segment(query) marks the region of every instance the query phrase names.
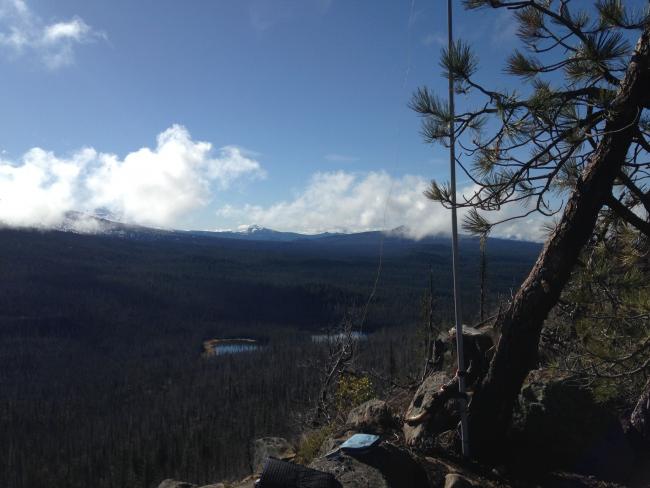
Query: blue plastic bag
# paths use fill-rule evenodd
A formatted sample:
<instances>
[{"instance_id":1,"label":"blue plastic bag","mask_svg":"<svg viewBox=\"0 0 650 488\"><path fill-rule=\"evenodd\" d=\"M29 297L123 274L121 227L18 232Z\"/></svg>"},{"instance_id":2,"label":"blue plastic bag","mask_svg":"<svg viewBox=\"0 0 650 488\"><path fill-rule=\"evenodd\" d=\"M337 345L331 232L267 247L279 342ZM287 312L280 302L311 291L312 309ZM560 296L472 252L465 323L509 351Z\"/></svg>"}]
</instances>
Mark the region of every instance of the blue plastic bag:
<instances>
[{"instance_id":1,"label":"blue plastic bag","mask_svg":"<svg viewBox=\"0 0 650 488\"><path fill-rule=\"evenodd\" d=\"M358 453L368 451L377 445L380 441L380 436L369 434L355 434L339 446L341 450L347 453Z\"/></svg>"}]
</instances>

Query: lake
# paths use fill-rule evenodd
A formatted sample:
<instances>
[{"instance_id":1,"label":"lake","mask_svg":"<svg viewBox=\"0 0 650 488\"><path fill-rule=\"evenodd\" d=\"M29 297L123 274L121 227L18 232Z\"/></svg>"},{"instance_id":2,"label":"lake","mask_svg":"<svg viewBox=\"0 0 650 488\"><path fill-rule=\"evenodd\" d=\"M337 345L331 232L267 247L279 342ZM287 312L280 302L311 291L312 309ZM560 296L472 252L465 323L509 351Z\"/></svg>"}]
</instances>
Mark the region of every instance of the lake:
<instances>
[{"instance_id":1,"label":"lake","mask_svg":"<svg viewBox=\"0 0 650 488\"><path fill-rule=\"evenodd\" d=\"M347 334L341 333L335 334L322 334L312 335L311 338L312 342L318 343L329 342L340 342L344 340ZM366 340L368 339L368 335L364 333L360 332L352 332L351 335L353 341Z\"/></svg>"}]
</instances>

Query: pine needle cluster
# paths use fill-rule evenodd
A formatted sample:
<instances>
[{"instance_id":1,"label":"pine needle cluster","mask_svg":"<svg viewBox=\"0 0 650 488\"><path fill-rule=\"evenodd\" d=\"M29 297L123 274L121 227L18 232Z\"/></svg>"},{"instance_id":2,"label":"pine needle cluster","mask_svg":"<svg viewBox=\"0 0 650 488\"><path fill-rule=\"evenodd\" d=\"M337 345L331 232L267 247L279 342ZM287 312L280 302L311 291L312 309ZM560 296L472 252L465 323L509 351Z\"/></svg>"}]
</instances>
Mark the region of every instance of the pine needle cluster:
<instances>
[{"instance_id":1,"label":"pine needle cluster","mask_svg":"<svg viewBox=\"0 0 650 488\"><path fill-rule=\"evenodd\" d=\"M606 133L604 128L614 109L615 96L635 48L630 42L631 34L644 28L650 20L648 9L632 10L622 0L599 0L593 3L550 0L504 1L494 0L464 0L466 9L503 8L512 13L521 45L505 60L504 73L520 79L522 83L517 91L499 90L486 87L479 81L479 62L470 45L460 40L441 51L440 66L444 77L452 76L455 92L465 94L474 108L452 115L447 101L424 87L415 92L409 106L422 117L422 136L426 142L448 145L452 130L459 147L457 162L464 173L474 184L474 192L463 197L457 206L473 208L466 218L466 230L480 235L500 223L537 212L551 217L562 209L564 196L580 183L582 173ZM612 197L650 210L650 195L647 181L650 176L650 121L642 112L633 143L624 165L625 181L616 186ZM453 196L449 184L433 181L424 194L430 199L450 208ZM518 204L516 215L488 224L483 211L497 211L510 204Z\"/></svg>"}]
</instances>

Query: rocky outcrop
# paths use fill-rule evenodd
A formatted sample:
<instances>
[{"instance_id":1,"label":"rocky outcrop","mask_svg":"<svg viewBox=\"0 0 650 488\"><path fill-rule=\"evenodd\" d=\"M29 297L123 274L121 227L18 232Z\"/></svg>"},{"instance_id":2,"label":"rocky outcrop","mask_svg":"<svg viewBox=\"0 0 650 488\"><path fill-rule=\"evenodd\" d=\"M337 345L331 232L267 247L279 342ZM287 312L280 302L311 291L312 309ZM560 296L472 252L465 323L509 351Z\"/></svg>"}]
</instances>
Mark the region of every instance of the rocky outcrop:
<instances>
[{"instance_id":1,"label":"rocky outcrop","mask_svg":"<svg viewBox=\"0 0 650 488\"><path fill-rule=\"evenodd\" d=\"M178 481L167 479L160 483L159 488L197 488L197 486L197 485L185 482ZM226 488L226 486L222 483L218 483L216 484L204 485L198 488ZM252 487L252 483L250 486ZM240 488L244 488L243 486Z\"/></svg>"},{"instance_id":2,"label":"rocky outcrop","mask_svg":"<svg viewBox=\"0 0 650 488\"><path fill-rule=\"evenodd\" d=\"M546 475L539 485L542 488L626 488L625 486L615 483L599 480L592 476L588 476L572 473L557 472Z\"/></svg>"},{"instance_id":3,"label":"rocky outcrop","mask_svg":"<svg viewBox=\"0 0 650 488\"><path fill-rule=\"evenodd\" d=\"M378 399L373 399L355 408L349 413L346 423L346 429L373 434L382 434L391 430L397 426L397 422L394 414L386 402Z\"/></svg>"},{"instance_id":4,"label":"rocky outcrop","mask_svg":"<svg viewBox=\"0 0 650 488\"><path fill-rule=\"evenodd\" d=\"M159 484L158 488L197 488L197 485L185 482L177 481L170 479L166 479Z\"/></svg>"},{"instance_id":5,"label":"rocky outcrop","mask_svg":"<svg viewBox=\"0 0 650 488\"><path fill-rule=\"evenodd\" d=\"M433 440L433 448L438 451L456 455L460 455L462 450L462 446L459 429L456 429L445 431L436 435L436 436Z\"/></svg>"},{"instance_id":6,"label":"rocky outcrop","mask_svg":"<svg viewBox=\"0 0 650 488\"><path fill-rule=\"evenodd\" d=\"M497 476L487 477L485 473L480 474L474 471L471 465L457 462L451 460L434 457L425 457L419 459L429 478L430 487L435 488L448 488L448 485L462 487L499 488L510 488L510 484Z\"/></svg>"},{"instance_id":7,"label":"rocky outcrop","mask_svg":"<svg viewBox=\"0 0 650 488\"><path fill-rule=\"evenodd\" d=\"M448 430L454 429L459 420L459 416L456 405L456 400L452 399L441 402L439 395L442 388L452 380L445 372L432 372L423 382L418 389L405 415L406 422L403 428L406 444L413 447L433 447L434 440L437 435Z\"/></svg>"},{"instance_id":8,"label":"rocky outcrop","mask_svg":"<svg viewBox=\"0 0 650 488\"><path fill-rule=\"evenodd\" d=\"M205 485L198 486L194 484L168 479L163 481L157 488L254 488L255 478L250 477L246 479L239 482L231 483L220 483Z\"/></svg>"},{"instance_id":9,"label":"rocky outcrop","mask_svg":"<svg viewBox=\"0 0 650 488\"><path fill-rule=\"evenodd\" d=\"M513 486L525 486L577 488L619 488L634 468L634 454L617 418L609 411L595 402L589 391L567 378L555 376L548 371L540 370L531 373L521 392L508 440L510 449L505 465L493 470L462 461L460 457L460 441L457 428L459 417L454 398L458 396L457 383L445 372L434 372L420 385L407 410L403 429L405 444L417 449L407 449L395 433L396 417L387 403L376 399L366 402L351 411L345 424L328 428L316 459L309 464L309 468L332 474L343 488L509 488ZM295 455L295 448L284 438L268 437L253 441L251 455L254 473L260 473L267 457L290 461ZM365 452L351 454L338 450L339 445L356 432L374 433L382 436L383 442ZM204 486L200 488L252 488L257 475L235 484L229 483ZM199 488L195 485L166 479L158 488ZM637 407L638 412L647 416L650 400L641 398ZM642 483L635 483L630 486L647 486ZM403 409L408 398L398 408ZM642 427L649 424L636 422Z\"/></svg>"},{"instance_id":10,"label":"rocky outcrop","mask_svg":"<svg viewBox=\"0 0 650 488\"><path fill-rule=\"evenodd\" d=\"M294 446L285 439L278 437L266 437L254 440L251 447L252 469L253 473L260 473L263 468L265 460L269 457L286 461L291 460L297 455Z\"/></svg>"},{"instance_id":11,"label":"rocky outcrop","mask_svg":"<svg viewBox=\"0 0 650 488\"><path fill-rule=\"evenodd\" d=\"M511 436L513 450L510 457L525 466L547 469L560 468L573 472L592 475L608 481L624 481L634 466L634 453L627 441L619 421L613 414L595 402L590 392L566 378L553 378L546 371L538 370L531 373L519 396L519 405L514 415Z\"/></svg>"},{"instance_id":12,"label":"rocky outcrop","mask_svg":"<svg viewBox=\"0 0 650 488\"><path fill-rule=\"evenodd\" d=\"M445 481L444 488L472 488L476 486L465 477L457 473L450 473L445 476Z\"/></svg>"},{"instance_id":13,"label":"rocky outcrop","mask_svg":"<svg viewBox=\"0 0 650 488\"><path fill-rule=\"evenodd\" d=\"M388 488L389 486L381 472L377 469L371 466L365 464L349 456L341 455L333 459L329 458L319 458L311 463L309 466L315 469L333 474L344 488Z\"/></svg>"},{"instance_id":14,"label":"rocky outcrop","mask_svg":"<svg viewBox=\"0 0 650 488\"><path fill-rule=\"evenodd\" d=\"M463 325L463 343L465 363L467 368L467 374L466 381L468 386L471 386L483 377L489 368L489 363L492 356L496 333L491 326L486 326L479 328ZM451 329L448 334L454 356L456 353L456 333L455 329Z\"/></svg>"},{"instance_id":15,"label":"rocky outcrop","mask_svg":"<svg viewBox=\"0 0 650 488\"><path fill-rule=\"evenodd\" d=\"M426 450L435 449L449 450L456 445L454 430L460 419L458 404L458 384L446 373L442 371L437 371L428 375L418 389L404 417L405 423L403 430L406 444L411 447L415 447ZM480 379L486 372L494 342L494 332L491 327L475 328L463 325L463 342L468 370L466 379L469 386ZM455 329L451 329L446 337L454 354L456 349ZM444 432L444 439L435 439Z\"/></svg>"},{"instance_id":16,"label":"rocky outcrop","mask_svg":"<svg viewBox=\"0 0 650 488\"><path fill-rule=\"evenodd\" d=\"M409 452L390 443L385 442L363 454L348 455L340 451L334 455L318 458L310 464L311 468L330 473L334 475L344 488L426 488L430 487L426 472L418 461Z\"/></svg>"}]
</instances>

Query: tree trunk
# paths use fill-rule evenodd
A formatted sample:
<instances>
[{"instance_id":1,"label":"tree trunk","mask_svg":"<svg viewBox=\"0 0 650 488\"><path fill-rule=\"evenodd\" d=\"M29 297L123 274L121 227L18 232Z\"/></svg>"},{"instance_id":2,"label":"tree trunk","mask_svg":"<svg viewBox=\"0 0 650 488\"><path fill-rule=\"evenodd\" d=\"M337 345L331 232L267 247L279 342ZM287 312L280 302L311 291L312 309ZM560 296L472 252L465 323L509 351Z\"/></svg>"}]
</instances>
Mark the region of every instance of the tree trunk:
<instances>
[{"instance_id":1,"label":"tree trunk","mask_svg":"<svg viewBox=\"0 0 650 488\"><path fill-rule=\"evenodd\" d=\"M567 203L558 226L548 239L533 268L506 311L502 314L495 324L501 335L487 375L473 397L469 410L470 439L473 455L487 461L494 460L504 446L503 441L511 419L513 406L527 374L536 365L538 344L541 330L548 313L556 303L582 248L591 236L600 211L629 150L648 87L650 60L650 25L646 25L612 105L603 136Z\"/></svg>"},{"instance_id":2,"label":"tree trunk","mask_svg":"<svg viewBox=\"0 0 650 488\"><path fill-rule=\"evenodd\" d=\"M485 282L487 267L487 258L486 254L487 236L482 234L480 241L480 245L479 276L480 287L479 298L479 319L482 323L485 319Z\"/></svg>"},{"instance_id":3,"label":"tree trunk","mask_svg":"<svg viewBox=\"0 0 650 488\"><path fill-rule=\"evenodd\" d=\"M631 415L630 420L631 427L635 433L637 438L637 441L644 446L650 445L650 380L648 380L644 387L642 392Z\"/></svg>"}]
</instances>

